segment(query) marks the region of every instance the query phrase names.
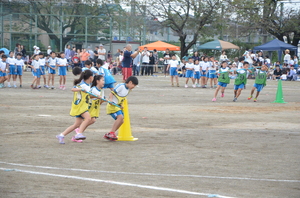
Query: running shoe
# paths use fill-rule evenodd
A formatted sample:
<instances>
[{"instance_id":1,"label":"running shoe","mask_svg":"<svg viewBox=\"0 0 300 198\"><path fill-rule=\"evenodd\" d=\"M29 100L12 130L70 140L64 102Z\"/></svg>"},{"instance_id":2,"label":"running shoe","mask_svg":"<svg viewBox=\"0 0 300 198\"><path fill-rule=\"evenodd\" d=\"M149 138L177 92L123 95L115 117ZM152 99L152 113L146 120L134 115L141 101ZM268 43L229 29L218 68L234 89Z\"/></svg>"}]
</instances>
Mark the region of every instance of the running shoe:
<instances>
[{"instance_id":1,"label":"running shoe","mask_svg":"<svg viewBox=\"0 0 300 198\"><path fill-rule=\"evenodd\" d=\"M77 129L73 130L76 132L77 135L79 132L79 128L75 128Z\"/></svg>"},{"instance_id":2,"label":"running shoe","mask_svg":"<svg viewBox=\"0 0 300 198\"><path fill-rule=\"evenodd\" d=\"M213 98L212 101L215 102L216 100L216 98Z\"/></svg>"},{"instance_id":3,"label":"running shoe","mask_svg":"<svg viewBox=\"0 0 300 198\"><path fill-rule=\"evenodd\" d=\"M34 89L33 83L30 87L33 89Z\"/></svg>"},{"instance_id":4,"label":"running shoe","mask_svg":"<svg viewBox=\"0 0 300 198\"><path fill-rule=\"evenodd\" d=\"M257 98L254 98L254 102L257 102Z\"/></svg>"},{"instance_id":5,"label":"running shoe","mask_svg":"<svg viewBox=\"0 0 300 198\"><path fill-rule=\"evenodd\" d=\"M87 138L81 133L79 133L75 135L75 139L78 140L84 140Z\"/></svg>"},{"instance_id":6,"label":"running shoe","mask_svg":"<svg viewBox=\"0 0 300 198\"><path fill-rule=\"evenodd\" d=\"M236 96L233 100L233 102L236 102L237 100Z\"/></svg>"},{"instance_id":7,"label":"running shoe","mask_svg":"<svg viewBox=\"0 0 300 198\"><path fill-rule=\"evenodd\" d=\"M22 88L22 85L20 85L20 88Z\"/></svg>"},{"instance_id":8,"label":"running shoe","mask_svg":"<svg viewBox=\"0 0 300 198\"><path fill-rule=\"evenodd\" d=\"M179 83L177 83L177 87L179 87Z\"/></svg>"},{"instance_id":9,"label":"running shoe","mask_svg":"<svg viewBox=\"0 0 300 198\"><path fill-rule=\"evenodd\" d=\"M13 85L14 88L17 88L17 85Z\"/></svg>"},{"instance_id":10,"label":"running shoe","mask_svg":"<svg viewBox=\"0 0 300 198\"><path fill-rule=\"evenodd\" d=\"M185 88L188 88L188 86L189 85L185 84Z\"/></svg>"},{"instance_id":11,"label":"running shoe","mask_svg":"<svg viewBox=\"0 0 300 198\"><path fill-rule=\"evenodd\" d=\"M67 88L64 86L62 86L62 90L65 90Z\"/></svg>"},{"instance_id":12,"label":"running shoe","mask_svg":"<svg viewBox=\"0 0 300 198\"><path fill-rule=\"evenodd\" d=\"M103 138L113 141L114 141L118 139L114 132L108 132L110 133L106 133Z\"/></svg>"},{"instance_id":13,"label":"running shoe","mask_svg":"<svg viewBox=\"0 0 300 198\"><path fill-rule=\"evenodd\" d=\"M9 88L11 88L11 85L9 84L6 86Z\"/></svg>"},{"instance_id":14,"label":"running shoe","mask_svg":"<svg viewBox=\"0 0 300 198\"><path fill-rule=\"evenodd\" d=\"M81 143L84 141L80 139L81 140L77 140L76 141L75 136L72 136L71 140L74 142Z\"/></svg>"},{"instance_id":15,"label":"running shoe","mask_svg":"<svg viewBox=\"0 0 300 198\"><path fill-rule=\"evenodd\" d=\"M248 100L251 100L252 98L252 96L250 96L249 95Z\"/></svg>"},{"instance_id":16,"label":"running shoe","mask_svg":"<svg viewBox=\"0 0 300 198\"><path fill-rule=\"evenodd\" d=\"M224 93L221 93L221 97L224 97Z\"/></svg>"},{"instance_id":17,"label":"running shoe","mask_svg":"<svg viewBox=\"0 0 300 198\"><path fill-rule=\"evenodd\" d=\"M65 144L64 140L64 136L58 135L56 135L56 137L59 141L60 144Z\"/></svg>"},{"instance_id":18,"label":"running shoe","mask_svg":"<svg viewBox=\"0 0 300 198\"><path fill-rule=\"evenodd\" d=\"M196 88L196 85L194 84L191 86L194 88Z\"/></svg>"}]
</instances>

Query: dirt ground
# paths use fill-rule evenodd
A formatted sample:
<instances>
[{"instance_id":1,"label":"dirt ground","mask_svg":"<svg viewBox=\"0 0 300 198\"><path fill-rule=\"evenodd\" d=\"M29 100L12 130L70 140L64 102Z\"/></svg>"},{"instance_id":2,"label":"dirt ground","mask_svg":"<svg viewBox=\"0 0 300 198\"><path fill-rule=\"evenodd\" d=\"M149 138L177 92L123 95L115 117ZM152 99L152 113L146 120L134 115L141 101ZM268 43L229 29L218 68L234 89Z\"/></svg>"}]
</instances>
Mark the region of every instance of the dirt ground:
<instances>
[{"instance_id":1,"label":"dirt ground","mask_svg":"<svg viewBox=\"0 0 300 198\"><path fill-rule=\"evenodd\" d=\"M112 118L105 114L105 105L101 106L100 119L86 130L87 139L82 143L71 142L71 134L65 138L66 145L60 145L55 137L73 123L74 119L69 114L73 93L69 91L74 78L70 72L67 77L67 90L33 90L29 88L32 77L29 72L25 72L23 88L0 88L0 100L1 124L0 133L3 138L0 144L0 197L6 198L65 197L126 197L130 198L153 197L223 197L268 198L281 197L300 198L300 82L283 82L283 89L285 104L274 104L277 87L277 81L268 81L256 103L247 100L254 81L248 80L247 89L243 91L237 102L233 103L233 80L226 90L224 99L219 97L216 103L211 101L215 89L184 88L184 79L180 78L181 87L170 87L169 77L139 77L140 84L128 97L132 134L139 140L132 142L110 142L103 139L104 133L109 132L113 122ZM122 76L115 76L119 83Z\"/></svg>"}]
</instances>

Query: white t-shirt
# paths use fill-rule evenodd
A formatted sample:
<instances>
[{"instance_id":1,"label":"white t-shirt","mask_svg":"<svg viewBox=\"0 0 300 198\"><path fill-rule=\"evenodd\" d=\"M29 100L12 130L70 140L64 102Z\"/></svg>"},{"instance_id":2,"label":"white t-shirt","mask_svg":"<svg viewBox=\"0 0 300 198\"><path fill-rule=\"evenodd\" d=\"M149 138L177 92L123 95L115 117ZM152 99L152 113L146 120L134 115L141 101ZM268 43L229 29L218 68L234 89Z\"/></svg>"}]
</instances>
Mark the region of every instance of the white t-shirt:
<instances>
[{"instance_id":1,"label":"white t-shirt","mask_svg":"<svg viewBox=\"0 0 300 198\"><path fill-rule=\"evenodd\" d=\"M78 85L83 89L88 92L91 90L91 89L90 85L86 83L86 82L82 80Z\"/></svg>"},{"instance_id":2,"label":"white t-shirt","mask_svg":"<svg viewBox=\"0 0 300 198\"><path fill-rule=\"evenodd\" d=\"M41 58L39 59L40 65L41 66L45 66L46 61L45 58Z\"/></svg>"},{"instance_id":3,"label":"white t-shirt","mask_svg":"<svg viewBox=\"0 0 300 198\"><path fill-rule=\"evenodd\" d=\"M290 54L285 54L284 59L284 63L287 63L288 64L291 58Z\"/></svg>"},{"instance_id":4,"label":"white t-shirt","mask_svg":"<svg viewBox=\"0 0 300 198\"><path fill-rule=\"evenodd\" d=\"M66 66L68 65L68 62L66 58L59 58L57 61L58 66L59 65Z\"/></svg>"},{"instance_id":5,"label":"white t-shirt","mask_svg":"<svg viewBox=\"0 0 300 198\"><path fill-rule=\"evenodd\" d=\"M203 62L200 63L200 68L201 66L202 70L208 70L206 69L210 66L210 62L201 61ZM202 64L201 65L201 63L202 63Z\"/></svg>"},{"instance_id":6,"label":"white t-shirt","mask_svg":"<svg viewBox=\"0 0 300 198\"><path fill-rule=\"evenodd\" d=\"M6 70L6 68L7 62L3 62L1 59L0 64L0 68L4 73Z\"/></svg>"},{"instance_id":7,"label":"white t-shirt","mask_svg":"<svg viewBox=\"0 0 300 198\"><path fill-rule=\"evenodd\" d=\"M169 63L170 67L176 67L176 69L178 65L179 65L177 60L170 60Z\"/></svg>"},{"instance_id":8,"label":"white t-shirt","mask_svg":"<svg viewBox=\"0 0 300 198\"><path fill-rule=\"evenodd\" d=\"M216 70L217 64L214 62L210 62L209 69L207 70Z\"/></svg>"},{"instance_id":9,"label":"white t-shirt","mask_svg":"<svg viewBox=\"0 0 300 198\"><path fill-rule=\"evenodd\" d=\"M8 57L6 61L9 65L15 65L15 58Z\"/></svg>"},{"instance_id":10,"label":"white t-shirt","mask_svg":"<svg viewBox=\"0 0 300 198\"><path fill-rule=\"evenodd\" d=\"M294 65L294 60L290 60L289 63L289 65Z\"/></svg>"},{"instance_id":11,"label":"white t-shirt","mask_svg":"<svg viewBox=\"0 0 300 198\"><path fill-rule=\"evenodd\" d=\"M97 69L96 68L92 66L91 68L84 67L83 66L82 71L88 70L92 71L94 75L98 75L99 73Z\"/></svg>"},{"instance_id":12,"label":"white t-shirt","mask_svg":"<svg viewBox=\"0 0 300 198\"><path fill-rule=\"evenodd\" d=\"M15 64L18 66L24 66L24 61L21 59L15 59Z\"/></svg>"},{"instance_id":13,"label":"white t-shirt","mask_svg":"<svg viewBox=\"0 0 300 198\"><path fill-rule=\"evenodd\" d=\"M200 71L200 64L194 64L194 71L196 72Z\"/></svg>"},{"instance_id":14,"label":"white t-shirt","mask_svg":"<svg viewBox=\"0 0 300 198\"><path fill-rule=\"evenodd\" d=\"M114 88L114 92L119 96L122 97L126 97L129 93L130 90L126 87L125 83L121 83L115 86L117 87ZM113 95L113 102L117 104L119 103L117 102L119 102L117 98Z\"/></svg>"},{"instance_id":15,"label":"white t-shirt","mask_svg":"<svg viewBox=\"0 0 300 198\"><path fill-rule=\"evenodd\" d=\"M230 70L229 67L225 67L227 68L221 68L219 69L219 73L222 72L226 72Z\"/></svg>"},{"instance_id":16,"label":"white t-shirt","mask_svg":"<svg viewBox=\"0 0 300 198\"><path fill-rule=\"evenodd\" d=\"M102 49L98 49L98 54L101 53L105 53L106 55L106 49L104 48ZM105 61L105 55L100 55L99 54L98 59L100 59L104 61ZM120 61L122 61L121 59Z\"/></svg>"},{"instance_id":17,"label":"white t-shirt","mask_svg":"<svg viewBox=\"0 0 300 198\"><path fill-rule=\"evenodd\" d=\"M238 65L238 69L241 69L243 67L243 63L241 62L239 62Z\"/></svg>"},{"instance_id":18,"label":"white t-shirt","mask_svg":"<svg viewBox=\"0 0 300 198\"><path fill-rule=\"evenodd\" d=\"M52 51L51 49L47 49L47 53L49 56Z\"/></svg>"},{"instance_id":19,"label":"white t-shirt","mask_svg":"<svg viewBox=\"0 0 300 198\"><path fill-rule=\"evenodd\" d=\"M281 77L282 80L286 80L287 78L287 74L282 74Z\"/></svg>"},{"instance_id":20,"label":"white t-shirt","mask_svg":"<svg viewBox=\"0 0 300 198\"><path fill-rule=\"evenodd\" d=\"M48 60L48 64L51 66L56 66L58 59L57 57L53 58L51 56Z\"/></svg>"},{"instance_id":21,"label":"white t-shirt","mask_svg":"<svg viewBox=\"0 0 300 198\"><path fill-rule=\"evenodd\" d=\"M32 65L35 69L39 69L40 65L40 64L39 60L34 60L32 61Z\"/></svg>"},{"instance_id":22,"label":"white t-shirt","mask_svg":"<svg viewBox=\"0 0 300 198\"><path fill-rule=\"evenodd\" d=\"M102 97L100 98L104 98L104 91L102 90L100 90L95 86L91 88L90 92L96 95ZM97 100L97 98L91 98L91 100Z\"/></svg>"},{"instance_id":23,"label":"white t-shirt","mask_svg":"<svg viewBox=\"0 0 300 198\"><path fill-rule=\"evenodd\" d=\"M188 69L192 69L190 70L194 69L195 65L194 67L194 63L186 63L185 68Z\"/></svg>"},{"instance_id":24,"label":"white t-shirt","mask_svg":"<svg viewBox=\"0 0 300 198\"><path fill-rule=\"evenodd\" d=\"M150 59L149 60L150 52L146 51L147 52L143 51L142 54L142 63L149 63Z\"/></svg>"}]
</instances>

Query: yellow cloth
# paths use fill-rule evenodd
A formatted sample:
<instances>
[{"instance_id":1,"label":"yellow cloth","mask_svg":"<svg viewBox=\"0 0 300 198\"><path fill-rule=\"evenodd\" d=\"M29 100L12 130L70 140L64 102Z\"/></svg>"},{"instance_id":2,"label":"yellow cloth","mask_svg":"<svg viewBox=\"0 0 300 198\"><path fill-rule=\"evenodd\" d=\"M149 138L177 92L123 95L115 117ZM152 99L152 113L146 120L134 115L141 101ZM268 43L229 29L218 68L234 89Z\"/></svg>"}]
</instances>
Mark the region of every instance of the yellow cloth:
<instances>
[{"instance_id":1,"label":"yellow cloth","mask_svg":"<svg viewBox=\"0 0 300 198\"><path fill-rule=\"evenodd\" d=\"M82 91L78 91L80 92L74 92L74 95L71 108L70 115L73 116L78 116L84 113L89 110L90 104L90 98L89 94L86 93ZM79 86L78 88L80 88Z\"/></svg>"},{"instance_id":2,"label":"yellow cloth","mask_svg":"<svg viewBox=\"0 0 300 198\"><path fill-rule=\"evenodd\" d=\"M90 116L93 118L94 117L98 118L100 113L100 100L98 99L96 100L92 100L92 102L91 106L89 110Z\"/></svg>"},{"instance_id":3,"label":"yellow cloth","mask_svg":"<svg viewBox=\"0 0 300 198\"><path fill-rule=\"evenodd\" d=\"M116 112L122 110L121 108L114 106L116 105L112 105L108 103L107 102L107 106L106 110L107 114L111 114ZM114 91L110 92L117 98L118 102L117 104L120 106L122 106L123 102L124 101L126 97L121 97L117 95Z\"/></svg>"}]
</instances>

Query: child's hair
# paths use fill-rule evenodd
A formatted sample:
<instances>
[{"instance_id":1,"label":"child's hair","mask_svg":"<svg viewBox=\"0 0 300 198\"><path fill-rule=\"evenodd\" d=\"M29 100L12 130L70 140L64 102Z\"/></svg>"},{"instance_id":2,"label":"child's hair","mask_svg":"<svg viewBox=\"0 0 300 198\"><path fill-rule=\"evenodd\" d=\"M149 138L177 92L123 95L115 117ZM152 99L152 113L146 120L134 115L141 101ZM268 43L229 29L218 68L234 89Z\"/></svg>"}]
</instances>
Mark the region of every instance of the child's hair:
<instances>
[{"instance_id":1,"label":"child's hair","mask_svg":"<svg viewBox=\"0 0 300 198\"><path fill-rule=\"evenodd\" d=\"M13 51L10 51L9 54L14 53Z\"/></svg>"},{"instance_id":2,"label":"child's hair","mask_svg":"<svg viewBox=\"0 0 300 198\"><path fill-rule=\"evenodd\" d=\"M43 56L45 55L41 52L37 55L43 55Z\"/></svg>"},{"instance_id":3,"label":"child's hair","mask_svg":"<svg viewBox=\"0 0 300 198\"><path fill-rule=\"evenodd\" d=\"M74 67L72 71L73 75L77 76L78 75L82 73L82 68L77 66L75 67Z\"/></svg>"},{"instance_id":4,"label":"child's hair","mask_svg":"<svg viewBox=\"0 0 300 198\"><path fill-rule=\"evenodd\" d=\"M4 51L2 50L0 50L0 54L4 54Z\"/></svg>"},{"instance_id":5,"label":"child's hair","mask_svg":"<svg viewBox=\"0 0 300 198\"><path fill-rule=\"evenodd\" d=\"M221 65L224 65L222 64L227 63L227 61L222 61Z\"/></svg>"},{"instance_id":6,"label":"child's hair","mask_svg":"<svg viewBox=\"0 0 300 198\"><path fill-rule=\"evenodd\" d=\"M2 54L2 58L6 58L8 57L4 54L3 56Z\"/></svg>"},{"instance_id":7,"label":"child's hair","mask_svg":"<svg viewBox=\"0 0 300 198\"><path fill-rule=\"evenodd\" d=\"M188 60L193 59L192 57L189 57Z\"/></svg>"},{"instance_id":8,"label":"child's hair","mask_svg":"<svg viewBox=\"0 0 300 198\"><path fill-rule=\"evenodd\" d=\"M65 54L64 52L61 52L59 53L60 55Z\"/></svg>"},{"instance_id":9,"label":"child's hair","mask_svg":"<svg viewBox=\"0 0 300 198\"><path fill-rule=\"evenodd\" d=\"M246 60L243 64L244 65L249 64Z\"/></svg>"},{"instance_id":10,"label":"child's hair","mask_svg":"<svg viewBox=\"0 0 300 198\"><path fill-rule=\"evenodd\" d=\"M239 62L241 62L245 60L245 58L244 57L240 57L239 60Z\"/></svg>"},{"instance_id":11,"label":"child's hair","mask_svg":"<svg viewBox=\"0 0 300 198\"><path fill-rule=\"evenodd\" d=\"M39 55L36 54L35 53L32 57L32 59L34 59Z\"/></svg>"},{"instance_id":12,"label":"child's hair","mask_svg":"<svg viewBox=\"0 0 300 198\"><path fill-rule=\"evenodd\" d=\"M82 72L79 79L75 79L73 84L75 85L79 84L82 80L86 80L90 78L92 75L93 77L93 72L90 70L86 70Z\"/></svg>"},{"instance_id":13,"label":"child's hair","mask_svg":"<svg viewBox=\"0 0 300 198\"><path fill-rule=\"evenodd\" d=\"M88 61L85 61L85 65L92 65L92 62L90 60L86 60Z\"/></svg>"},{"instance_id":14,"label":"child's hair","mask_svg":"<svg viewBox=\"0 0 300 198\"><path fill-rule=\"evenodd\" d=\"M125 82L126 84L130 82L131 81L134 85L138 85L138 79L134 76L129 76L131 77L127 78Z\"/></svg>"},{"instance_id":15,"label":"child's hair","mask_svg":"<svg viewBox=\"0 0 300 198\"><path fill-rule=\"evenodd\" d=\"M104 77L101 75L96 75L96 77L95 75L92 83L92 87L96 86L97 84L97 80L100 80Z\"/></svg>"},{"instance_id":16,"label":"child's hair","mask_svg":"<svg viewBox=\"0 0 300 198\"><path fill-rule=\"evenodd\" d=\"M21 53L17 53L17 56L22 56L22 54Z\"/></svg>"},{"instance_id":17,"label":"child's hair","mask_svg":"<svg viewBox=\"0 0 300 198\"><path fill-rule=\"evenodd\" d=\"M53 51L49 53L51 54L50 55L54 54L52 53L56 54L57 53Z\"/></svg>"},{"instance_id":18,"label":"child's hair","mask_svg":"<svg viewBox=\"0 0 300 198\"><path fill-rule=\"evenodd\" d=\"M97 62L97 64L102 66L103 65L103 61L101 59L97 59L96 64Z\"/></svg>"}]
</instances>

